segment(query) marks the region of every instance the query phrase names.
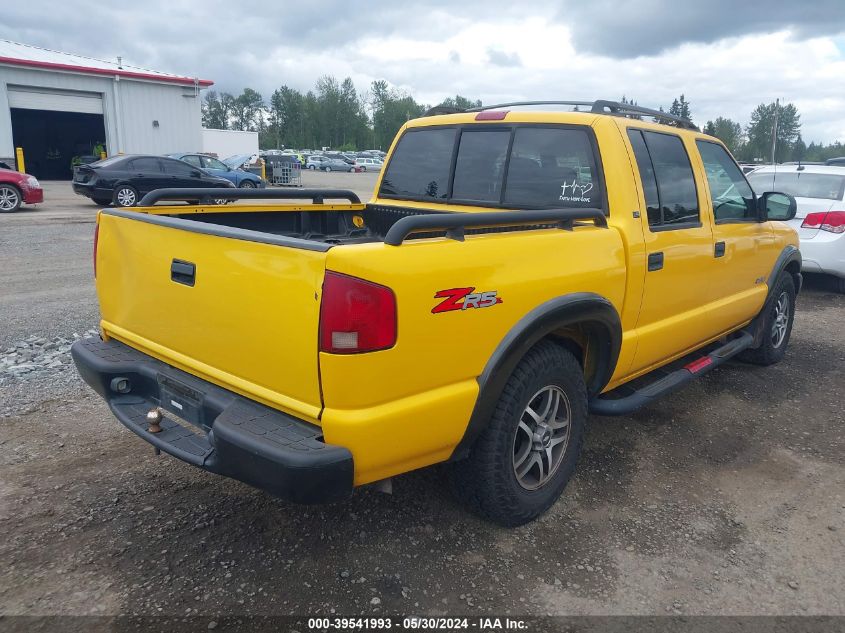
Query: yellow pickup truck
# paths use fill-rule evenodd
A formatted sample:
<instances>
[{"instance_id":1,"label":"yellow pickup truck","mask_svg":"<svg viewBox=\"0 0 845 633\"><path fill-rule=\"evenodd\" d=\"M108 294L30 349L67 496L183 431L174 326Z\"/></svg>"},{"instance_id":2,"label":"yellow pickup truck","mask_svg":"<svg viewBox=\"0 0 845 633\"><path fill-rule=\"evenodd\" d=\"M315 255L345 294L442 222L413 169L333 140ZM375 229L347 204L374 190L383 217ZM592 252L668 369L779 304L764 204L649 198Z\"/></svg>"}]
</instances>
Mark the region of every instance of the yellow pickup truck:
<instances>
[{"instance_id":1,"label":"yellow pickup truck","mask_svg":"<svg viewBox=\"0 0 845 633\"><path fill-rule=\"evenodd\" d=\"M458 493L476 512L503 525L520 525L540 515L560 496L576 466L589 414L625 415L735 356L764 366L781 360L787 347L801 278L797 235L782 222L795 214L795 199L772 191L757 197L723 144L681 119L626 104L597 100L572 112L573 102L507 104L410 120L397 134L371 201L363 205L351 192L325 190L225 192L233 198L287 198L221 207L203 203L204 190L160 190L147 195L136 209L104 209L99 213L94 250L96 283L101 311L101 339L79 341L71 350L79 371L125 426L159 450L208 471L238 479L294 502L326 502L346 498L355 487L446 461ZM188 197L201 200L199 205L156 204Z\"/></svg>"}]
</instances>

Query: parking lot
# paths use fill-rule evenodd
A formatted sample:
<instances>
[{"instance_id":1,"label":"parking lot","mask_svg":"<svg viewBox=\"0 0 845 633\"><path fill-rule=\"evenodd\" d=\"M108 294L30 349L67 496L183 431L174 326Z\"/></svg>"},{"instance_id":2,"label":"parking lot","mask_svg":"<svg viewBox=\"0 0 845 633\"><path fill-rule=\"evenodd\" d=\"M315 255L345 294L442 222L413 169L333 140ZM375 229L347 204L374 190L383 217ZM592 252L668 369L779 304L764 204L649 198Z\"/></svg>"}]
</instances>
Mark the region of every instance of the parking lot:
<instances>
[{"instance_id":1,"label":"parking lot","mask_svg":"<svg viewBox=\"0 0 845 633\"><path fill-rule=\"evenodd\" d=\"M845 380L845 296L834 293L831 279L808 278L801 296L786 361L766 369L733 362L628 418L592 418L579 469L563 498L537 522L512 530L494 527L469 514L449 495L438 467L397 478L392 496L365 488L338 506L304 507L283 503L243 484L211 475L153 451L118 423L101 400L77 378L66 350L72 340L97 327L97 308L92 276L91 246L96 206L70 192L70 183L45 183L45 205L0 217L0 523L0 590L5 614L145 614L214 618L221 614L549 614L845 614L845 408L841 405ZM367 200L377 175L305 172L304 186L350 188Z\"/></svg>"}]
</instances>

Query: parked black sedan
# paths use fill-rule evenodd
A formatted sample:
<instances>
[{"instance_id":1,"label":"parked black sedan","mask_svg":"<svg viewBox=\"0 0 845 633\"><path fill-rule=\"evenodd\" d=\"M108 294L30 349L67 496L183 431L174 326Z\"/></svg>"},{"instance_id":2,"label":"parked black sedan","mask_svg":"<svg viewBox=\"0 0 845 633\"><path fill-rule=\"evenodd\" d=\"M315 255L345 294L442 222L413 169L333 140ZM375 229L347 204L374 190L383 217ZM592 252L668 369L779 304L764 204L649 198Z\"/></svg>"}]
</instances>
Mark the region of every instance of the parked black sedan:
<instances>
[{"instance_id":1,"label":"parked black sedan","mask_svg":"<svg viewBox=\"0 0 845 633\"><path fill-rule=\"evenodd\" d=\"M210 175L203 170L176 159L166 157L147 155L117 155L90 164L78 166L75 171L72 184L74 192L92 199L98 205L113 205L123 207L131 207L138 203L143 196L153 190L165 188L181 188L216 187L231 188L236 186L228 180Z\"/></svg>"}]
</instances>

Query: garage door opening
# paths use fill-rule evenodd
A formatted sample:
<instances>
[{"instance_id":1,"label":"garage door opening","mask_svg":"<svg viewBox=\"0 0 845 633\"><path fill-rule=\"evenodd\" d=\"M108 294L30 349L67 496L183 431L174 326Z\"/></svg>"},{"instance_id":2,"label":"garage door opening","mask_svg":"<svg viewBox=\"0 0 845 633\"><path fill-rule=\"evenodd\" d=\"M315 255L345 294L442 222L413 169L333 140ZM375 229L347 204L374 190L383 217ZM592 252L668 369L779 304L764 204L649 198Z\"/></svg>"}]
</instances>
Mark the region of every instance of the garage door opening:
<instances>
[{"instance_id":1,"label":"garage door opening","mask_svg":"<svg viewBox=\"0 0 845 633\"><path fill-rule=\"evenodd\" d=\"M23 148L26 168L27 172L42 180L71 180L73 172L73 164L81 157L94 155L95 149L99 146L105 148L105 135L104 116L100 114L31 109L11 108L11 114L14 146Z\"/></svg>"}]
</instances>

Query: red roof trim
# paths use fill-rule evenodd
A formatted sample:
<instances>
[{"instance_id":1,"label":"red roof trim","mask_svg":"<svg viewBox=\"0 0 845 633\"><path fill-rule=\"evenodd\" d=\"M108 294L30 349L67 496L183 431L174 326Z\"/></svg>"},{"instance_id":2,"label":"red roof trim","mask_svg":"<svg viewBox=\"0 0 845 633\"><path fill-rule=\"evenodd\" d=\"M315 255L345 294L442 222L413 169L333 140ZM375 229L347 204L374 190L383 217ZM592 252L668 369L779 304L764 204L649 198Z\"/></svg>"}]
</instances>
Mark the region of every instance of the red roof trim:
<instances>
[{"instance_id":1,"label":"red roof trim","mask_svg":"<svg viewBox=\"0 0 845 633\"><path fill-rule=\"evenodd\" d=\"M186 77L171 76L122 70L123 69L109 69L79 66L49 62L27 60L5 57L0 57L0 64L8 64L55 70L112 76L116 75L122 77L155 81L193 86L194 79ZM211 86L214 82L210 80L199 79L198 84L203 87Z\"/></svg>"}]
</instances>

